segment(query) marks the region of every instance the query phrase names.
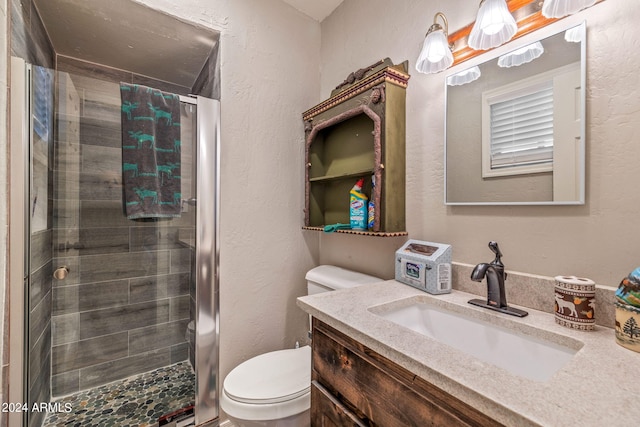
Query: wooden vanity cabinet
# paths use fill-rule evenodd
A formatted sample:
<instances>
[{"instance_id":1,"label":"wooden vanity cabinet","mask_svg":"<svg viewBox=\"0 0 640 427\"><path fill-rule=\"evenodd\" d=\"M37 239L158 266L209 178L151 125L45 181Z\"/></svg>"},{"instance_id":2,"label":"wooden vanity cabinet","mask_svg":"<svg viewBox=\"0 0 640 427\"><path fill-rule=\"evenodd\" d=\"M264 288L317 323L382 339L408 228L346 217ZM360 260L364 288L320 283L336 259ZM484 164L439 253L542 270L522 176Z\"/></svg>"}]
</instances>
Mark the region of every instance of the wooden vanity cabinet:
<instances>
[{"instance_id":1,"label":"wooden vanity cabinet","mask_svg":"<svg viewBox=\"0 0 640 427\"><path fill-rule=\"evenodd\" d=\"M500 426L501 424L358 342L324 323L313 318L311 409L311 427L348 426L387 426L391 427L426 426Z\"/></svg>"},{"instance_id":2,"label":"wooden vanity cabinet","mask_svg":"<svg viewBox=\"0 0 640 427\"><path fill-rule=\"evenodd\" d=\"M303 117L305 133L305 195L304 228L322 230L325 225L349 223L349 192L360 177L365 179L364 191L376 206L373 229L355 234L406 235L405 216L405 95L408 79L407 62L395 65L387 58L353 73L333 91L330 98L304 112ZM376 186L372 188L372 176Z\"/></svg>"}]
</instances>

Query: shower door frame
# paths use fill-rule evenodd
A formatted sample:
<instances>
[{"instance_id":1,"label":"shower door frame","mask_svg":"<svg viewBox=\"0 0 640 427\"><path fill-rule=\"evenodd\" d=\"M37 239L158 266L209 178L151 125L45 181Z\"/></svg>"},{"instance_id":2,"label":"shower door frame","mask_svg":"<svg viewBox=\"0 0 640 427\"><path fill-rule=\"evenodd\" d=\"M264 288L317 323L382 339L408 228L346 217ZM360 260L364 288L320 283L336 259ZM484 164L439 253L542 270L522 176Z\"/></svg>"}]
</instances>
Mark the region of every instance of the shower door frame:
<instances>
[{"instance_id":1,"label":"shower door frame","mask_svg":"<svg viewBox=\"0 0 640 427\"><path fill-rule=\"evenodd\" d=\"M220 197L220 101L197 96L197 157L196 264L196 347L195 362L196 380L195 417L196 425L213 422L217 425L219 414L219 277L220 244L219 239Z\"/></svg>"},{"instance_id":2,"label":"shower door frame","mask_svg":"<svg viewBox=\"0 0 640 427\"><path fill-rule=\"evenodd\" d=\"M196 425L216 426L219 421L219 264L220 166L220 102L206 97L180 97L181 102L197 105L197 145L196 238L195 242L196 256L196 294L195 411ZM30 186L31 108L30 104L31 78L31 65L20 58L11 57L10 150L10 193L9 268L10 310L10 339L9 352L10 362L8 402L19 403L27 402L27 343L27 288L29 272L30 201L29 190ZM23 426L27 422L26 413L10 412L8 421L10 426Z\"/></svg>"},{"instance_id":3,"label":"shower door frame","mask_svg":"<svg viewBox=\"0 0 640 427\"><path fill-rule=\"evenodd\" d=\"M29 242L30 220L29 210L30 200L30 148L31 144L30 125L30 90L31 68L22 58L11 57L11 90L10 113L11 138L10 143L9 227L9 361L10 365L8 403L28 403L27 398L28 385L26 355L28 355L26 335L28 326L27 289L28 285L30 248ZM27 422L27 412L9 411L7 423L11 426L21 426Z\"/></svg>"}]
</instances>

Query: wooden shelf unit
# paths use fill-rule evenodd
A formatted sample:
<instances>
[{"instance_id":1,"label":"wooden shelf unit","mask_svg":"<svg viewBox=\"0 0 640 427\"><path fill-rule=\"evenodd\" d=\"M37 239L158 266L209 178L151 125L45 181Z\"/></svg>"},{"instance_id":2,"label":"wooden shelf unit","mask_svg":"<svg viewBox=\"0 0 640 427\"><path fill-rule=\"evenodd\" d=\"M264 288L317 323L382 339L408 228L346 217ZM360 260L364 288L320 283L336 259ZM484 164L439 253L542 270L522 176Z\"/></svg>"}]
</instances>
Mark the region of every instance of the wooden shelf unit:
<instances>
[{"instance_id":1,"label":"wooden shelf unit","mask_svg":"<svg viewBox=\"0 0 640 427\"><path fill-rule=\"evenodd\" d=\"M304 229L322 230L324 225L349 222L349 191L360 177L365 179L364 192L376 205L374 226L370 231L351 234L384 235L405 232L405 94L408 80L407 61L394 66L388 58L369 67L356 71L334 90L331 97L303 113L305 128L305 209ZM372 179L375 179L376 186L372 189Z\"/></svg>"}]
</instances>

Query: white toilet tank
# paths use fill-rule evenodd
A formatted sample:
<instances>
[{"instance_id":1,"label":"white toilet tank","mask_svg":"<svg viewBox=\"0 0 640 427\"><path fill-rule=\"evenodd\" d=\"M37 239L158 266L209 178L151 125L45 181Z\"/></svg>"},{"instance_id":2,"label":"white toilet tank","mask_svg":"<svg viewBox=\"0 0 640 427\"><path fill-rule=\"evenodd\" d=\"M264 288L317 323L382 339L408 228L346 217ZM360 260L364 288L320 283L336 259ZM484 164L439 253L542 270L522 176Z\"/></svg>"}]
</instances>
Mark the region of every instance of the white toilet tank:
<instances>
[{"instance_id":1,"label":"white toilet tank","mask_svg":"<svg viewBox=\"0 0 640 427\"><path fill-rule=\"evenodd\" d=\"M383 279L361 273L356 272L339 267L330 265L321 265L308 271L306 275L308 295L354 287L362 285L380 282Z\"/></svg>"}]
</instances>

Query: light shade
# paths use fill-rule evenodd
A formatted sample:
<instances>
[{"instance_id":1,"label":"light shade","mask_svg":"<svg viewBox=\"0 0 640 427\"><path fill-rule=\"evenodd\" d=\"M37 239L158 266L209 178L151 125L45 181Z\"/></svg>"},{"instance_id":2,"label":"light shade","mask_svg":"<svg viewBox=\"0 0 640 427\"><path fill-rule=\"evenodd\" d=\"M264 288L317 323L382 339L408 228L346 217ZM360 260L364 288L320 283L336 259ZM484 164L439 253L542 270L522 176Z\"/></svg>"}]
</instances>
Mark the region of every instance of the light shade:
<instances>
[{"instance_id":1,"label":"light shade","mask_svg":"<svg viewBox=\"0 0 640 427\"><path fill-rule=\"evenodd\" d=\"M450 86L458 86L466 84L476 80L481 76L481 72L478 66L475 66L452 75L447 78L447 84Z\"/></svg>"},{"instance_id":2,"label":"light shade","mask_svg":"<svg viewBox=\"0 0 640 427\"><path fill-rule=\"evenodd\" d=\"M485 50L502 45L513 37L517 31L517 25L515 19L509 11L505 0L482 0L478 12L477 17L468 39L468 46L476 50Z\"/></svg>"},{"instance_id":3,"label":"light shade","mask_svg":"<svg viewBox=\"0 0 640 427\"><path fill-rule=\"evenodd\" d=\"M498 64L500 67L507 68L524 64L532 61L542 55L544 51L543 45L538 41L532 44L525 46L514 51L501 56L498 59Z\"/></svg>"},{"instance_id":4,"label":"light shade","mask_svg":"<svg viewBox=\"0 0 640 427\"><path fill-rule=\"evenodd\" d=\"M566 29L565 35L564 37L567 42L580 43L582 40L583 28L579 26L577 27L571 28L567 30Z\"/></svg>"},{"instance_id":5,"label":"light shade","mask_svg":"<svg viewBox=\"0 0 640 427\"><path fill-rule=\"evenodd\" d=\"M542 8L542 15L548 18L560 18L577 12L583 9L591 6L595 4L598 0L544 0Z\"/></svg>"},{"instance_id":6,"label":"light shade","mask_svg":"<svg viewBox=\"0 0 640 427\"><path fill-rule=\"evenodd\" d=\"M429 29L425 38L421 52L416 63L416 71L429 74L439 72L451 66L453 62L453 56L448 41L448 25L446 19L442 13L437 13L434 18L434 23ZM437 22L438 16L442 16L445 26L444 30Z\"/></svg>"}]
</instances>

